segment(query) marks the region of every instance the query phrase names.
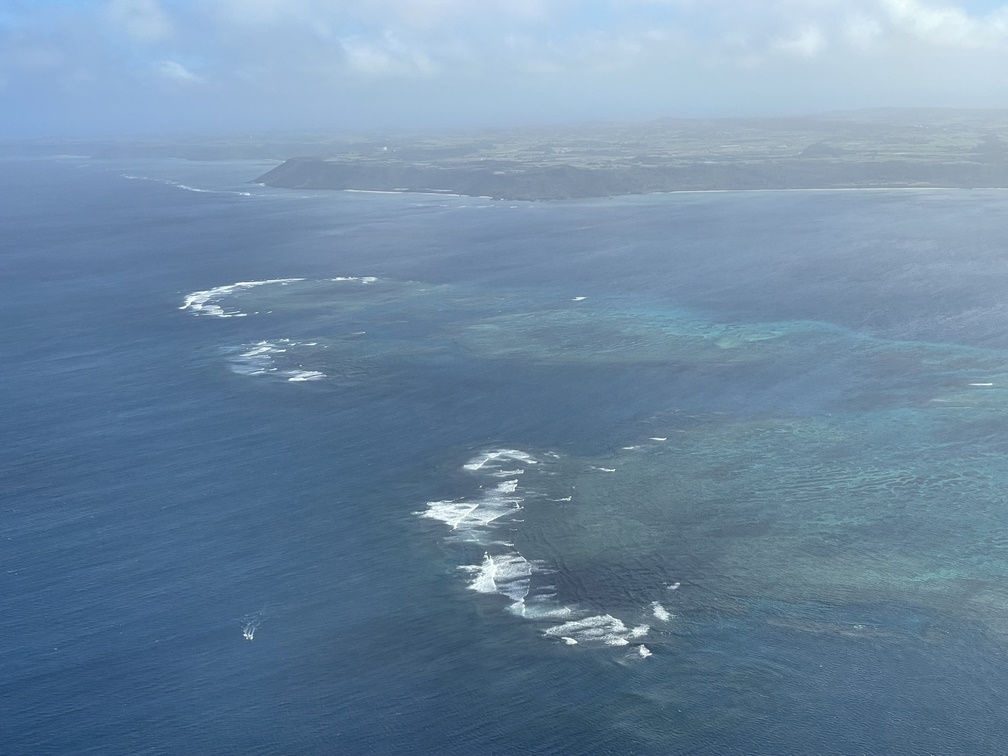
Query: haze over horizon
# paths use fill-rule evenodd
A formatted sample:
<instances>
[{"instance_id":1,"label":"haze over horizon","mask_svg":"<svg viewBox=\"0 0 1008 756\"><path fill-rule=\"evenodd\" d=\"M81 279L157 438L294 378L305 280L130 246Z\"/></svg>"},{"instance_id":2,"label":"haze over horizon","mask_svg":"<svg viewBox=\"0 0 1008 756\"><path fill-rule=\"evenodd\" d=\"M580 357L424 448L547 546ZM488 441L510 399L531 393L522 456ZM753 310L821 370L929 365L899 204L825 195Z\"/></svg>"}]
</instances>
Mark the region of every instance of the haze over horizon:
<instances>
[{"instance_id":1,"label":"haze over horizon","mask_svg":"<svg viewBox=\"0 0 1008 756\"><path fill-rule=\"evenodd\" d=\"M455 128L534 125L583 120L639 120L666 117L791 115L872 107L1008 108L1008 83L1000 73L1008 68L1008 4L993 0L766 0L643 0L579 2L575 0L352 0L336 3L313 0L56 0L47 3L7 0L0 8L0 138L336 129Z\"/></svg>"}]
</instances>

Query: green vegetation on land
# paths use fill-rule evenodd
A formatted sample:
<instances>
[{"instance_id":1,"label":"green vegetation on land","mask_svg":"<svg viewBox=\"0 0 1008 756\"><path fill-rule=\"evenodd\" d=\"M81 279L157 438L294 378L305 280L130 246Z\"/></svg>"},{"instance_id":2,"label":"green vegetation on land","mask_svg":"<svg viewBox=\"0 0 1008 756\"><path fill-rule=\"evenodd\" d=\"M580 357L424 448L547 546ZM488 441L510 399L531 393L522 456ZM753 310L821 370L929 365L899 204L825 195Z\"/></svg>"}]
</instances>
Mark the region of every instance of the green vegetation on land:
<instances>
[{"instance_id":1,"label":"green vegetation on land","mask_svg":"<svg viewBox=\"0 0 1008 756\"><path fill-rule=\"evenodd\" d=\"M294 188L434 192L524 200L596 197L690 190L710 190L920 187L1008 187L1008 113L997 111L892 110L782 119L664 120L640 124L603 124L570 128L490 132L444 137L388 137L290 159L257 180L272 186Z\"/></svg>"}]
</instances>

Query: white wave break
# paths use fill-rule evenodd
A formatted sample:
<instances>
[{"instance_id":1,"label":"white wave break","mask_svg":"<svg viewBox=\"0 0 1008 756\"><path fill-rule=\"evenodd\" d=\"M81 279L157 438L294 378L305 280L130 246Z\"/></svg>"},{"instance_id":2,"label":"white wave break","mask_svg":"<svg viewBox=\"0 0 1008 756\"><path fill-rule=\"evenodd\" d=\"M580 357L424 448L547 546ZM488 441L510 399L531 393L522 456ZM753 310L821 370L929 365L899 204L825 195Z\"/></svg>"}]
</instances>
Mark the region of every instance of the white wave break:
<instances>
[{"instance_id":1,"label":"white wave break","mask_svg":"<svg viewBox=\"0 0 1008 756\"><path fill-rule=\"evenodd\" d=\"M627 646L647 635L650 629L646 623L630 627L612 614L596 614L558 600L555 586L541 579L551 571L544 563L526 557L514 546L511 535L524 522L523 509L530 504L571 501L571 496L550 499L542 492L522 486L526 470L534 470L550 476L542 461L521 450L504 448L482 451L461 466L476 485L476 495L461 498L428 502L425 509L416 515L443 523L448 529L446 541L467 552L476 544L484 551L478 564L461 564L458 569L468 576L467 588L481 594L502 596L508 600L507 612L527 620L547 624L541 631L544 636L570 646L595 648ZM652 654L641 644L637 657L646 658ZM548 453L547 458L557 459L557 455ZM654 611L652 606L642 611Z\"/></svg>"},{"instance_id":2,"label":"white wave break","mask_svg":"<svg viewBox=\"0 0 1008 756\"><path fill-rule=\"evenodd\" d=\"M318 342L297 342L286 338L273 341L264 340L240 347L228 357L232 371L241 375L252 376L271 376L291 382L308 382L324 380L327 376L324 372L305 368L301 365L290 367L293 360L288 352L293 349L300 354L303 349L318 347ZM289 364L285 367L277 366L278 359Z\"/></svg>"},{"instance_id":3,"label":"white wave break","mask_svg":"<svg viewBox=\"0 0 1008 756\"><path fill-rule=\"evenodd\" d=\"M205 290L193 292L186 296L183 304L179 309L184 311L189 310L196 315L206 315L224 318L239 317L246 317L247 313L237 310L226 310L221 306L220 301L236 292L261 286L277 284L285 285L306 280L302 278L281 278L264 280L238 282Z\"/></svg>"}]
</instances>

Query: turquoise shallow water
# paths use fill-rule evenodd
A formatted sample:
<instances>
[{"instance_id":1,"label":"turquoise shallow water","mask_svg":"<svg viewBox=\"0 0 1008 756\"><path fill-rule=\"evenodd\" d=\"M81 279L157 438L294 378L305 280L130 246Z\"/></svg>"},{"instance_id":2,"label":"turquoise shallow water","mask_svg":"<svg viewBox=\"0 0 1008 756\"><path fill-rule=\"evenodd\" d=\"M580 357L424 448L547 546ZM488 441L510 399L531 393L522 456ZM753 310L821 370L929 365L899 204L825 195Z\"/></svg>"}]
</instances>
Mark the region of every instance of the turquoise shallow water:
<instances>
[{"instance_id":1,"label":"turquoise shallow water","mask_svg":"<svg viewBox=\"0 0 1008 756\"><path fill-rule=\"evenodd\" d=\"M281 192L243 183L262 166L155 161L118 165L66 160L3 163L8 180L0 277L7 418L3 430L3 638L0 744L5 752L156 752L671 753L1001 753L1005 733L1006 511L1007 269L1003 236L1008 200L1002 192L885 192L694 194L569 203L510 204L460 198Z\"/></svg>"},{"instance_id":2,"label":"turquoise shallow water","mask_svg":"<svg viewBox=\"0 0 1008 756\"><path fill-rule=\"evenodd\" d=\"M634 309L635 297L572 297L543 304L535 292L498 290L487 300L454 286L345 277L327 281L284 281L196 295L195 313L228 318L294 311L314 329L305 338L253 341L227 353L231 368L256 380L317 383L323 391L395 371L401 362L444 365L456 361L533 365L541 369L685 372L707 384L686 394L651 390L656 411L622 428L627 443L595 438L596 453L486 447L464 462L478 491L436 502L428 516L448 526L448 539L475 549L497 546L500 558L523 562L485 566L480 591L516 598L540 570L526 558L543 561L542 573L568 581L572 572L620 572L623 560L634 559L626 584L608 590L652 595L634 611L662 615L669 585L683 582L669 565L680 563L704 601L750 596L793 602L910 603L954 617L979 621L994 635L1005 625L1005 552L999 526L1005 515L1004 401L1008 367L1000 351L952 344L896 341L817 322L723 323L684 310ZM579 619L577 610L554 601L538 610L551 618ZM837 631L874 634L879 629L856 622ZM511 569L519 587L490 574ZM530 545L500 547L501 539ZM648 591L634 582L651 580Z\"/></svg>"}]
</instances>

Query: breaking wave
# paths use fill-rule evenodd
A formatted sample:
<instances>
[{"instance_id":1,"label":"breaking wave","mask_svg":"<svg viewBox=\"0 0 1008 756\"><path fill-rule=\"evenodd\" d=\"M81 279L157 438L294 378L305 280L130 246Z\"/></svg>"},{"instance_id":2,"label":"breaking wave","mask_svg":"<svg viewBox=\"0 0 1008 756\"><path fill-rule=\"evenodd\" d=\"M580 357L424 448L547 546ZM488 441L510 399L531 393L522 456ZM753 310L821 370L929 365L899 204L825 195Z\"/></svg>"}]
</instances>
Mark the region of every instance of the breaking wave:
<instances>
[{"instance_id":1,"label":"breaking wave","mask_svg":"<svg viewBox=\"0 0 1008 756\"><path fill-rule=\"evenodd\" d=\"M121 174L123 179L135 181L148 181L165 185L191 192L203 194L221 194L245 197L252 197L251 192L239 190L207 189L193 186L169 179L151 177L128 174Z\"/></svg>"},{"instance_id":2,"label":"breaking wave","mask_svg":"<svg viewBox=\"0 0 1008 756\"><path fill-rule=\"evenodd\" d=\"M256 631L262 623L263 615L262 611L257 613L246 615L241 621L243 638L248 641L253 641Z\"/></svg>"},{"instance_id":3,"label":"breaking wave","mask_svg":"<svg viewBox=\"0 0 1008 756\"><path fill-rule=\"evenodd\" d=\"M306 280L302 278L282 278L240 282L216 287L206 290L196 291L186 295L183 305L179 309L184 311L189 310L195 315L204 315L224 318L239 317L246 317L248 313L235 309L227 310L221 305L221 301L237 292L265 285L285 285Z\"/></svg>"},{"instance_id":4,"label":"breaking wave","mask_svg":"<svg viewBox=\"0 0 1008 756\"><path fill-rule=\"evenodd\" d=\"M234 306L226 308L224 301L246 290L269 285L286 285L305 282L317 285L327 283L356 283L362 285L370 285L378 282L379 278L372 276L341 276L319 281L298 277L280 278L237 282L204 290L195 291L185 295L183 302L179 309L184 311L188 310L195 315L210 316L225 318L247 317L248 313Z\"/></svg>"},{"instance_id":5,"label":"breaking wave","mask_svg":"<svg viewBox=\"0 0 1008 756\"><path fill-rule=\"evenodd\" d=\"M461 563L457 569L467 576L467 588L480 594L501 596L507 600L507 611L513 615L538 624L543 637L571 646L603 648L628 646L646 637L651 630L647 624L629 625L611 613L598 614L578 605L560 600L550 576L553 570L546 563L523 555L513 543L513 537L524 522L524 507L548 506L551 502L570 501L572 497L550 498L528 480L527 470L549 476L555 474L549 465L560 457L554 453L547 453L541 459L519 449L501 448L479 452L460 467L473 489L473 494L453 499L428 502L425 509L414 514L440 522L447 528L444 538L464 561L476 546L483 551L482 558L476 563ZM641 644L636 658L647 658L652 653ZM656 612L652 607L643 607L640 614Z\"/></svg>"},{"instance_id":6,"label":"breaking wave","mask_svg":"<svg viewBox=\"0 0 1008 756\"><path fill-rule=\"evenodd\" d=\"M323 371L305 368L297 359L306 359L308 351L319 346L317 342L301 342L288 339L264 340L227 350L229 354L228 359L232 372L248 376L266 376L291 382L307 382L324 380L327 376Z\"/></svg>"}]
</instances>

